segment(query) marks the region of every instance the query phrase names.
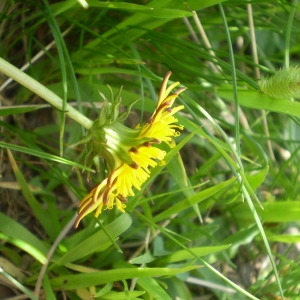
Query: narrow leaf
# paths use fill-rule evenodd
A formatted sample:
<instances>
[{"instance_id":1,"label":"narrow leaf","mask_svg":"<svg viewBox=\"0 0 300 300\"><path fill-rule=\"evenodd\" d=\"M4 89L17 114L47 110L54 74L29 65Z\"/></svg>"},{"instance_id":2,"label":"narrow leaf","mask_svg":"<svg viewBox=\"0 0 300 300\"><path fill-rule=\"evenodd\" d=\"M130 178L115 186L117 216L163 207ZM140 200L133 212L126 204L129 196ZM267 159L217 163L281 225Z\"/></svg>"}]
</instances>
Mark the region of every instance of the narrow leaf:
<instances>
[{"instance_id":1,"label":"narrow leaf","mask_svg":"<svg viewBox=\"0 0 300 300\"><path fill-rule=\"evenodd\" d=\"M1 147L13 150L31 155L41 158L56 162L73 166L82 169L89 171L94 171L91 169L89 169L82 165L77 163L58 156L51 154L28 148L21 146L0 141L0 147Z\"/></svg>"},{"instance_id":2,"label":"narrow leaf","mask_svg":"<svg viewBox=\"0 0 300 300\"><path fill-rule=\"evenodd\" d=\"M11 115L19 114L29 112L42 108L46 107L50 107L50 106L46 104L44 105L29 105L11 106L6 106L0 107L0 116L4 116Z\"/></svg>"},{"instance_id":3,"label":"narrow leaf","mask_svg":"<svg viewBox=\"0 0 300 300\"><path fill-rule=\"evenodd\" d=\"M106 271L102 271L91 273L86 273L71 275L60 276L51 280L53 288L64 288L65 290L69 290L88 287L107 283L108 282L113 282L126 279L157 276L157 277L164 276L170 276L190 271L194 269L199 268L199 266L195 265L191 266L179 268L127 268L110 270Z\"/></svg>"},{"instance_id":4,"label":"narrow leaf","mask_svg":"<svg viewBox=\"0 0 300 300\"><path fill-rule=\"evenodd\" d=\"M59 225L57 221L57 220L52 219L48 212L44 209L36 199L33 194L26 180L23 175L19 169L17 164L13 156L10 151L10 150L7 149L9 159L13 169L15 175L19 184L23 194L27 202L32 210L34 215L39 222L41 224L42 224L48 234L53 237L56 235L59 230Z\"/></svg>"}]
</instances>

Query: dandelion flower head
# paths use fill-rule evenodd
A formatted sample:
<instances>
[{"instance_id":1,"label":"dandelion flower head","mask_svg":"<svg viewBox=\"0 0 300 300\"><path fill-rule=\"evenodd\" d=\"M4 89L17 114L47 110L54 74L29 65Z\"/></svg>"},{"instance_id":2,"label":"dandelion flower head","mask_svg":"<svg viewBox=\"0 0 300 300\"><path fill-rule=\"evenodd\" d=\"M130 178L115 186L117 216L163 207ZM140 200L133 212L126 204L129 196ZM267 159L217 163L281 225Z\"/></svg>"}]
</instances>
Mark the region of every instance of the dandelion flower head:
<instances>
[{"instance_id":1,"label":"dandelion flower head","mask_svg":"<svg viewBox=\"0 0 300 300\"><path fill-rule=\"evenodd\" d=\"M173 107L174 102L178 95L186 89L181 87L172 93L173 90L181 84L176 82L167 87L172 72L168 72L164 78L160 90L157 105L152 115L146 123L134 129L129 128L122 124L118 118L118 107L120 103L119 98L115 99L113 105L109 110L107 105L103 107L99 118L95 121L93 126L88 134L87 152L87 156L97 160L101 156L107 163L109 170L107 177L95 186L82 200L79 205L78 215L74 225L77 227L80 221L88 214L93 212L97 218L103 210L110 209L116 207L120 212L125 212L127 198L135 195L135 190L141 190L142 185L150 177L151 171L158 163L163 161L166 153L158 147L158 144L165 143L171 147L174 145L173 138L178 136L183 128L174 115L179 111L183 109L183 105Z\"/></svg>"}]
</instances>

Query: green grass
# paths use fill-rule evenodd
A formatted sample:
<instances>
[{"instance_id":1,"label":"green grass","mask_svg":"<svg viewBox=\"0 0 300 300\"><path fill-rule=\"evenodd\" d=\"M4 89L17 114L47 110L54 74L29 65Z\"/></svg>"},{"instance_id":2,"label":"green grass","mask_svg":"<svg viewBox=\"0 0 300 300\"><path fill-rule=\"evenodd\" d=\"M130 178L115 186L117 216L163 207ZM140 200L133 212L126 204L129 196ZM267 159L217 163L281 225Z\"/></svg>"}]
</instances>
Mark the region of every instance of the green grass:
<instances>
[{"instance_id":1,"label":"green grass","mask_svg":"<svg viewBox=\"0 0 300 300\"><path fill-rule=\"evenodd\" d=\"M12 296L25 295L30 299L220 299L299 299L300 185L299 125L300 107L297 99L290 99L289 89L298 96L298 69L293 69L297 81L289 83L290 77L280 78L280 74L261 92L258 79L270 76L277 70L299 65L299 1L235 1L205 0L175 1L163 0L126 2L116 1L87 1L90 7L86 10L75 0L50 3L46 0L33 2L4 0L0 5L0 137L0 280ZM179 81L188 89L175 101L186 107L176 115L185 128L165 158L166 164L154 168L150 178L128 203L124 214L116 210L105 210L97 219L90 213L75 231L73 224L79 202L89 190L103 178L105 164L99 172L84 167L82 158L83 144L78 144L99 114L104 97L110 99L110 88L116 96L122 85L122 111L138 99L125 123L132 127L142 122L154 110L161 81L168 70L172 71L171 81Z\"/></svg>"}]
</instances>

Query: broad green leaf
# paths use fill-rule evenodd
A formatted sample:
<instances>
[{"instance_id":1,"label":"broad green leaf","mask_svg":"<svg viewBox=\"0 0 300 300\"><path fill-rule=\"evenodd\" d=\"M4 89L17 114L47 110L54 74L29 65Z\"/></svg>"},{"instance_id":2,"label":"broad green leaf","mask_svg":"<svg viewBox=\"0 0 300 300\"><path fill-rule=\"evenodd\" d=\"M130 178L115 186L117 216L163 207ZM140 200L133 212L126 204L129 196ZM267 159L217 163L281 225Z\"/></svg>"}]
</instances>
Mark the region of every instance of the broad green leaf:
<instances>
[{"instance_id":1,"label":"broad green leaf","mask_svg":"<svg viewBox=\"0 0 300 300\"><path fill-rule=\"evenodd\" d=\"M111 223L105 226L106 230L109 235L109 238L107 235L100 227L98 231L87 238L86 238L80 243L76 246L68 250L66 254L57 260L56 263L62 265L69 263L84 257L90 255L95 252L103 251L112 245L112 240L116 240L118 236L128 229L131 225L132 221L130 216L125 213L121 215Z\"/></svg>"},{"instance_id":2,"label":"broad green leaf","mask_svg":"<svg viewBox=\"0 0 300 300\"><path fill-rule=\"evenodd\" d=\"M279 222L290 222L299 221L300 219L300 202L298 201L277 201L275 202L271 202L263 203L264 210L259 210L259 212L263 221L266 222L276 223Z\"/></svg>"},{"instance_id":3,"label":"broad green leaf","mask_svg":"<svg viewBox=\"0 0 300 300\"><path fill-rule=\"evenodd\" d=\"M130 261L131 264L146 264L151 262L155 260L155 256L154 258L148 250L146 253L131 260Z\"/></svg>"},{"instance_id":4,"label":"broad green leaf","mask_svg":"<svg viewBox=\"0 0 300 300\"><path fill-rule=\"evenodd\" d=\"M0 212L0 239L8 242L14 245L20 249L26 252L37 260L43 265L46 261L46 257L48 249L44 243L20 224Z\"/></svg>"},{"instance_id":5,"label":"broad green leaf","mask_svg":"<svg viewBox=\"0 0 300 300\"><path fill-rule=\"evenodd\" d=\"M172 298L167 294L166 290L162 288L162 287L154 278L148 277L140 277L139 279L138 277L137 284L140 286L146 291L154 298L152 299L163 300L172 300Z\"/></svg>"},{"instance_id":6,"label":"broad green leaf","mask_svg":"<svg viewBox=\"0 0 300 300\"><path fill-rule=\"evenodd\" d=\"M264 223L287 223L292 222L299 221L300 217L300 201L277 201L275 202L268 202L262 203L263 209L258 208L257 212ZM249 221L253 220L253 217L246 204L242 203L234 208L233 207L233 211L236 216L237 220L242 222Z\"/></svg>"},{"instance_id":7,"label":"broad green leaf","mask_svg":"<svg viewBox=\"0 0 300 300\"><path fill-rule=\"evenodd\" d=\"M164 276L170 276L182 273L188 272L199 267L198 265L179 268L124 268L105 271L105 270L97 272L89 273L84 273L71 275L59 276L51 280L52 288L64 288L65 290L69 290L94 286L111 282L128 279L145 277Z\"/></svg>"},{"instance_id":8,"label":"broad green leaf","mask_svg":"<svg viewBox=\"0 0 300 300\"><path fill-rule=\"evenodd\" d=\"M238 92L238 103L243 106L255 109L263 110L267 110L271 111L295 116L300 116L300 102L294 102L289 99L275 99L268 96L259 91L251 90L243 90L239 89ZM234 102L232 89L218 89L217 92L219 96L231 102Z\"/></svg>"},{"instance_id":9,"label":"broad green leaf","mask_svg":"<svg viewBox=\"0 0 300 300\"><path fill-rule=\"evenodd\" d=\"M271 241L285 243L299 243L300 241L300 234L286 234L276 235L267 232L268 240Z\"/></svg>"}]
</instances>

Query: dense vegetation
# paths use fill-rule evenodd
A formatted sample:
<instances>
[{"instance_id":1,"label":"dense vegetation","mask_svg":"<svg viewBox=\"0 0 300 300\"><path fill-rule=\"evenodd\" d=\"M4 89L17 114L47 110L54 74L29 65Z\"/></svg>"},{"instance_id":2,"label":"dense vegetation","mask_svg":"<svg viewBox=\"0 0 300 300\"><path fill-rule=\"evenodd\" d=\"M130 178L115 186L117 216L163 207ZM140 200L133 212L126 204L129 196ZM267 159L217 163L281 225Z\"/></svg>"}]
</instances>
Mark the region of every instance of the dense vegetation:
<instances>
[{"instance_id":1,"label":"dense vegetation","mask_svg":"<svg viewBox=\"0 0 300 300\"><path fill-rule=\"evenodd\" d=\"M299 199L299 132L300 105L298 101L300 76L299 70L300 16L298 1L179 0L127 1L22 1L5 0L0 2L0 137L0 254L0 294L34 299L297 299L300 290L299 245L300 204ZM184 127L172 148L160 145L167 153L163 162L151 169L150 178L128 200L125 214L116 209L104 210L96 219L92 212L82 219L77 229L73 226L80 200L107 175L108 165L101 159L98 171L90 158L86 135L93 121L99 117L103 103L121 98L120 109L122 115L131 110L124 122L130 129L145 123L156 107L161 82L168 71L173 72L168 85L178 81L186 88L175 101L174 106L185 105L175 116Z\"/></svg>"}]
</instances>

